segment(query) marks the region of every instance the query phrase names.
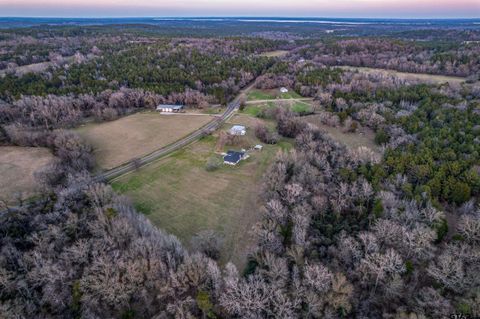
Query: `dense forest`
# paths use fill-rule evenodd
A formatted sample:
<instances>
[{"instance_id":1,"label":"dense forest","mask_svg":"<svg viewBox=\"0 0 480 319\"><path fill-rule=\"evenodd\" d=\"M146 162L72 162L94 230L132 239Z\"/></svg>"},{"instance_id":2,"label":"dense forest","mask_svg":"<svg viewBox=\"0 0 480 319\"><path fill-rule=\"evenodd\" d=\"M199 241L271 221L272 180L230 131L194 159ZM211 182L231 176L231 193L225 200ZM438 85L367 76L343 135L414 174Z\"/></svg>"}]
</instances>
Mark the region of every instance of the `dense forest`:
<instances>
[{"instance_id":1,"label":"dense forest","mask_svg":"<svg viewBox=\"0 0 480 319\"><path fill-rule=\"evenodd\" d=\"M476 43L451 43L427 42L419 43L408 41L372 38L357 38L337 41L327 41L298 50L300 56L328 65L344 65L360 67L370 67L392 69L404 72L442 74L456 76L471 76L475 77L479 74L480 44Z\"/></svg>"},{"instance_id":2,"label":"dense forest","mask_svg":"<svg viewBox=\"0 0 480 319\"><path fill-rule=\"evenodd\" d=\"M0 86L0 145L48 147L57 159L35 175L43 188L38 200L13 207L0 215L0 318L426 318L442 318L457 314L472 318L480 316L480 168L480 85L476 78L480 69L479 44L429 43L412 40L418 37L439 38L438 30L403 30L394 36L388 29L381 40L370 37L380 30L369 29L369 37L307 39L308 32L300 27L302 38L287 40L271 29L249 37L166 37L147 33L155 29L152 25L128 30L110 26L85 28L45 27L14 29L0 32L1 65ZM211 104L226 103L251 81L259 89L274 89L284 86L305 97L313 97L312 113L325 125L335 127L354 135L360 126L372 129L381 154L375 154L367 148L349 149L287 107L273 107L257 115L274 123L276 129L259 125L254 132L264 143L275 144L280 136L293 140L294 150L279 153L262 179L260 220L254 227L255 246L244 269L218 263L218 243L209 235L196 237L194 248L188 252L176 237L154 227L133 205L129 199L114 192L111 187L93 176L94 160L92 147L66 128L75 127L87 119L108 121L140 109L153 108L159 103L182 103L191 107L208 108ZM430 83L379 73L365 73L335 67L339 65L362 66L471 77L463 84ZM288 48L290 52L284 57L265 57L262 52ZM23 70L34 63L47 63L38 70ZM470 30L465 38L478 34ZM448 30L449 37L460 31Z\"/></svg>"},{"instance_id":3,"label":"dense forest","mask_svg":"<svg viewBox=\"0 0 480 319\"><path fill-rule=\"evenodd\" d=\"M141 89L167 96L176 93L183 93L186 89L193 90L212 97L219 103L224 103L242 87L269 67L269 59L250 55L252 53L280 45L272 41L238 40L223 41L207 40L171 40L145 41L139 40L116 43L114 39L106 44L92 45L86 55L77 50L71 59L71 63L61 55L56 58L55 53L49 52L51 63L42 73L28 73L20 77L13 72L7 72L0 82L0 98L10 101L24 95L37 95L96 94L106 90L117 90L123 87ZM24 56L21 60L34 60L31 55L37 52Z\"/></svg>"}]
</instances>

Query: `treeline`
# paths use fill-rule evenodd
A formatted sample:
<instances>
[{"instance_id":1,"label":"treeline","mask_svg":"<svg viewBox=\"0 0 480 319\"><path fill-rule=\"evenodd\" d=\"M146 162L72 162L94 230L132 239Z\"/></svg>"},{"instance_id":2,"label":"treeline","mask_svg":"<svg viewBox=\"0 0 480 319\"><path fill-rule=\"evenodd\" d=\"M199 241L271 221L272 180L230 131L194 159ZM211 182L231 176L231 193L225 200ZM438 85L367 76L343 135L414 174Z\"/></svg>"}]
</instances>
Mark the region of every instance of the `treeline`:
<instances>
[{"instance_id":1,"label":"treeline","mask_svg":"<svg viewBox=\"0 0 480 319\"><path fill-rule=\"evenodd\" d=\"M251 52L260 52L277 43L271 40L249 39L223 39L218 40L204 39L189 40L185 39L159 40L140 38L119 43L117 38L113 38L111 42L105 40L98 43L98 47L92 45L86 53L77 52L74 60L71 64L60 58L45 71L37 73L30 72L22 76L15 75L13 71L0 78L0 98L10 101L17 99L22 95L40 95L95 94L108 89L117 90L122 87L142 89L165 96L175 93L181 93L188 89L198 90L204 94L213 96L218 103L225 103L242 87L264 71L273 62L269 58L252 55Z\"/></svg>"},{"instance_id":2,"label":"treeline","mask_svg":"<svg viewBox=\"0 0 480 319\"><path fill-rule=\"evenodd\" d=\"M40 129L49 130L59 128L70 128L75 126L89 118L98 121L104 121L113 120L120 116L125 115L140 109L154 109L159 103L176 104L182 104L195 107L206 107L214 99L195 90L187 90L182 93L174 93L166 97L139 89L130 89L122 88L117 91L107 90L95 95L87 94L60 96L52 95L44 96L24 96L12 104L0 103L0 123L6 130L9 125L22 126L26 129Z\"/></svg>"}]
</instances>

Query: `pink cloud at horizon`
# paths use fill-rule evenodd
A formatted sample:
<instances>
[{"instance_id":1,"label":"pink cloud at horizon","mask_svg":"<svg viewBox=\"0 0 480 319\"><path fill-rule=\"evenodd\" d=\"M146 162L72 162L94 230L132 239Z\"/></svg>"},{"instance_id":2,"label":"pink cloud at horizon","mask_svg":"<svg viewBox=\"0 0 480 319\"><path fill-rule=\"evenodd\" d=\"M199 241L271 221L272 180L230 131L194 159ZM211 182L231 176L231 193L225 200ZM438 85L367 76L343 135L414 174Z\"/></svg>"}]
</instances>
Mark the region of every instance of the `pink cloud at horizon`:
<instances>
[{"instance_id":1,"label":"pink cloud at horizon","mask_svg":"<svg viewBox=\"0 0 480 319\"><path fill-rule=\"evenodd\" d=\"M309 16L328 17L384 17L417 18L421 17L438 18L459 17L480 18L480 0L474 0L338 0L334 1L326 0L298 0L294 2L290 0L266 0L262 1L254 0L234 0L230 1L218 0L184 0L178 1L116 0L0 0L0 16L93 16L219 16Z\"/></svg>"}]
</instances>

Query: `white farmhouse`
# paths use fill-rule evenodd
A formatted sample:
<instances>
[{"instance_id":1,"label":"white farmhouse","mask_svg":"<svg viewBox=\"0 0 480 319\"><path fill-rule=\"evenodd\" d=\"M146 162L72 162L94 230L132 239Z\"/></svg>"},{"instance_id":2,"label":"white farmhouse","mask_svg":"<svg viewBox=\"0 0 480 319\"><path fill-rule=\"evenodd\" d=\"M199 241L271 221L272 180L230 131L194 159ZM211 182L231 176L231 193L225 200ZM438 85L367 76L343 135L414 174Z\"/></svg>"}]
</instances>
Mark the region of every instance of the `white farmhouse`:
<instances>
[{"instance_id":1,"label":"white farmhouse","mask_svg":"<svg viewBox=\"0 0 480 319\"><path fill-rule=\"evenodd\" d=\"M164 113L175 113L182 112L184 106L182 105L174 105L166 104L162 104L157 106L156 110L161 112Z\"/></svg>"},{"instance_id":2,"label":"white farmhouse","mask_svg":"<svg viewBox=\"0 0 480 319\"><path fill-rule=\"evenodd\" d=\"M288 91L288 89L284 87L281 87L280 90L281 93L287 93Z\"/></svg>"}]
</instances>

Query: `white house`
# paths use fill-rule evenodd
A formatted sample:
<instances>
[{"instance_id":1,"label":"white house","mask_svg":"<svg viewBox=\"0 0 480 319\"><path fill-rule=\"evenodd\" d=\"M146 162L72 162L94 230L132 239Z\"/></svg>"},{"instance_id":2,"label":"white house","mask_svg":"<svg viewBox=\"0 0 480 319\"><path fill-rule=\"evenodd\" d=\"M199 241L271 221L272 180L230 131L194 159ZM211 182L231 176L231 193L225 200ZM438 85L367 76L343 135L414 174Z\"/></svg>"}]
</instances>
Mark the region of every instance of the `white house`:
<instances>
[{"instance_id":1,"label":"white house","mask_svg":"<svg viewBox=\"0 0 480 319\"><path fill-rule=\"evenodd\" d=\"M156 110L161 112L164 113L177 113L183 111L183 105L176 105L162 104L157 106Z\"/></svg>"},{"instance_id":2,"label":"white house","mask_svg":"<svg viewBox=\"0 0 480 319\"><path fill-rule=\"evenodd\" d=\"M230 134L233 135L244 135L246 134L246 130L245 126L239 125L234 125L229 131Z\"/></svg>"},{"instance_id":3,"label":"white house","mask_svg":"<svg viewBox=\"0 0 480 319\"><path fill-rule=\"evenodd\" d=\"M281 87L280 90L281 93L287 93L288 91L288 89L284 87Z\"/></svg>"},{"instance_id":4,"label":"white house","mask_svg":"<svg viewBox=\"0 0 480 319\"><path fill-rule=\"evenodd\" d=\"M254 146L255 151L256 150L260 150L259 151L263 149L263 146L260 144L258 144Z\"/></svg>"}]
</instances>

